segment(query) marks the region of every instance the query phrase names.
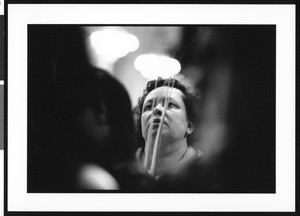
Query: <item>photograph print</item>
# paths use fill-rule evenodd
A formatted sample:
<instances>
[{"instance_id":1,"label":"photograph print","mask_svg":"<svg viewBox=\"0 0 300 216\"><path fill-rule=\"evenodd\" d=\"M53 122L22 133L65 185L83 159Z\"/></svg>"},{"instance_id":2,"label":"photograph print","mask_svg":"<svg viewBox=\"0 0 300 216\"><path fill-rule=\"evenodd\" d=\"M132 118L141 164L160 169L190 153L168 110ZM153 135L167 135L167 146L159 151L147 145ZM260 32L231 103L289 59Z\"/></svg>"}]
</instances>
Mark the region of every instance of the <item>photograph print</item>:
<instances>
[{"instance_id":1,"label":"photograph print","mask_svg":"<svg viewBox=\"0 0 300 216\"><path fill-rule=\"evenodd\" d=\"M295 212L295 109L294 105L295 91L295 14L293 5L237 5L233 7L226 5L127 5L112 5L100 4L72 5L7 4L7 31L7 139L5 156L6 212L46 212L162 212Z\"/></svg>"}]
</instances>

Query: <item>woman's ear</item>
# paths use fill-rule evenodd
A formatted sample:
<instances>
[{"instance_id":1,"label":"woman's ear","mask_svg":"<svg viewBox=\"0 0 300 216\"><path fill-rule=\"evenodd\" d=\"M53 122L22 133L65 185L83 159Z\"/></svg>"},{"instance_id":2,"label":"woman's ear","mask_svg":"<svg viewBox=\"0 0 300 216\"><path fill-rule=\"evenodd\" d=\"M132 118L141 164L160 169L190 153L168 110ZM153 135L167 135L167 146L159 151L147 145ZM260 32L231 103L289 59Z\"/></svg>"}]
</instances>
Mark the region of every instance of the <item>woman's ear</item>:
<instances>
[{"instance_id":1,"label":"woman's ear","mask_svg":"<svg viewBox=\"0 0 300 216\"><path fill-rule=\"evenodd\" d=\"M187 132L188 135L192 133L194 129L194 125L192 121L191 123L190 119L188 122L186 134Z\"/></svg>"}]
</instances>

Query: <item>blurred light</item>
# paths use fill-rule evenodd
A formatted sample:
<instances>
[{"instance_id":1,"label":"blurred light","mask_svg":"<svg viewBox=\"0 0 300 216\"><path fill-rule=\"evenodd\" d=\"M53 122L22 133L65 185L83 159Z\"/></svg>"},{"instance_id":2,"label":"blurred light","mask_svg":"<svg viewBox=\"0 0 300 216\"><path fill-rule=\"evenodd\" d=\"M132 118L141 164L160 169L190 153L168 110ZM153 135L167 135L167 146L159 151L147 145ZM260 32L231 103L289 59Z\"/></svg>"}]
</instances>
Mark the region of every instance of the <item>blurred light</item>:
<instances>
[{"instance_id":1,"label":"blurred light","mask_svg":"<svg viewBox=\"0 0 300 216\"><path fill-rule=\"evenodd\" d=\"M96 31L92 32L89 37L88 43L88 47L90 50L90 59L92 64L96 67L101 68L109 72L113 72L113 68L116 61L120 58L126 56L130 52L135 51L139 46L139 41L136 36L130 34L121 28L106 28Z\"/></svg>"},{"instance_id":2,"label":"blurred light","mask_svg":"<svg viewBox=\"0 0 300 216\"><path fill-rule=\"evenodd\" d=\"M176 59L168 57L168 56L153 54L145 54L137 57L134 63L135 68L146 78L149 79L154 79L158 77L167 78L171 77L179 73L181 69L181 65L180 64Z\"/></svg>"},{"instance_id":3,"label":"blurred light","mask_svg":"<svg viewBox=\"0 0 300 216\"><path fill-rule=\"evenodd\" d=\"M87 165L80 167L79 173L79 177L80 189L95 190L117 190L119 189L119 185L115 178L108 172L106 170L99 166L94 165L90 164L92 165Z\"/></svg>"},{"instance_id":4,"label":"blurred light","mask_svg":"<svg viewBox=\"0 0 300 216\"><path fill-rule=\"evenodd\" d=\"M125 56L130 52L135 51L139 46L139 40L133 35L121 30L117 29L106 29L98 31L92 33L90 37L91 46L92 46L99 55L108 57L109 58L120 58Z\"/></svg>"}]
</instances>

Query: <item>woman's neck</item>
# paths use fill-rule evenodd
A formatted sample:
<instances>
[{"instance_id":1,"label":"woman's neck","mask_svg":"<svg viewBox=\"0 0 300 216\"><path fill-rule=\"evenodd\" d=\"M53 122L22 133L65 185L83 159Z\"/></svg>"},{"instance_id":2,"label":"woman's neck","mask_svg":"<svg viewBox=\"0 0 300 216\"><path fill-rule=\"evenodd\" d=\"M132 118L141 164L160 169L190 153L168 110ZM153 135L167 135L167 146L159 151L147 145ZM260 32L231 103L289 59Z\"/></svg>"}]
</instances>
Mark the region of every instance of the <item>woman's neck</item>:
<instances>
[{"instance_id":1,"label":"woman's neck","mask_svg":"<svg viewBox=\"0 0 300 216\"><path fill-rule=\"evenodd\" d=\"M188 146L187 143L186 139L184 139L184 140L167 143L163 143L163 141L161 144L159 153L158 158L162 159L167 158L179 158L179 159L183 156L186 151Z\"/></svg>"},{"instance_id":2,"label":"woman's neck","mask_svg":"<svg viewBox=\"0 0 300 216\"><path fill-rule=\"evenodd\" d=\"M183 157L187 151L188 147L186 139L184 140L179 141L181 142L163 143L162 141L157 160L157 168L156 175L165 174L163 173L170 172L176 172L180 167L180 161Z\"/></svg>"}]
</instances>

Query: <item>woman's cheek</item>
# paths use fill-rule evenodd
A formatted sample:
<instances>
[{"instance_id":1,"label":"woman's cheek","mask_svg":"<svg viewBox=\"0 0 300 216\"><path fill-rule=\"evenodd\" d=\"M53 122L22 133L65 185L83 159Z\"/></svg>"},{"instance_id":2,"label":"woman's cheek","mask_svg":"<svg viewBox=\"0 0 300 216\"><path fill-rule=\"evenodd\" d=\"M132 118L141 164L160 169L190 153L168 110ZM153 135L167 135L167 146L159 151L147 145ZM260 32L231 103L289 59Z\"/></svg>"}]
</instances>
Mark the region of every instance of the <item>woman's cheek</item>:
<instances>
[{"instance_id":1,"label":"woman's cheek","mask_svg":"<svg viewBox=\"0 0 300 216\"><path fill-rule=\"evenodd\" d=\"M142 114L141 121L142 135L144 139L145 137L146 132L145 134L146 127L146 124L145 119L146 119L144 114Z\"/></svg>"}]
</instances>

